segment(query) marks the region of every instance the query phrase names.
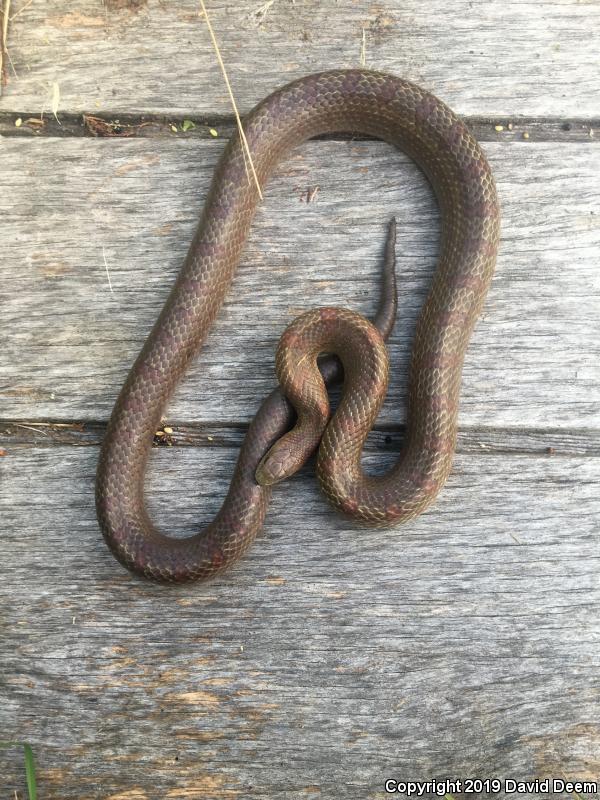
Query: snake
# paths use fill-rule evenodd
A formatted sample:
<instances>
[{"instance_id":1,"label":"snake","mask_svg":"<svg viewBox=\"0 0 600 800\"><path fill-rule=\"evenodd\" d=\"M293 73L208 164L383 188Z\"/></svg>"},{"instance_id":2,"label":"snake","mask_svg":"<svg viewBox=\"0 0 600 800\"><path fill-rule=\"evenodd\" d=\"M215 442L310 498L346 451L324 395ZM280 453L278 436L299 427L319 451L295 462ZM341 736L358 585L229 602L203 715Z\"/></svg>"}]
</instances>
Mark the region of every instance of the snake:
<instances>
[{"instance_id":1,"label":"snake","mask_svg":"<svg viewBox=\"0 0 600 800\"><path fill-rule=\"evenodd\" d=\"M262 100L243 120L243 128L232 136L217 165L200 219L180 273L118 396L102 442L96 477L96 511L103 537L118 560L136 574L159 581L180 582L213 578L243 555L262 528L275 484L295 471L317 449L317 475L327 499L341 512L366 527L391 527L415 518L433 502L449 475L457 442L458 410L465 353L493 277L500 236L500 208L491 168L477 140L462 120L441 100L412 82L393 75L362 69L337 69L310 75L289 83ZM396 300L383 301L374 324L353 310L331 307L310 309L291 324L280 339L275 360L279 386L266 399L249 425L223 505L206 528L184 539L159 531L148 515L143 486L153 439L174 390L202 345L230 287L264 187L280 161L303 141L321 135L343 133L380 139L399 148L415 161L431 184L440 209L441 231L437 264L415 328L409 369L405 437L397 460L385 474L367 475L361 465L362 448L384 399L390 370L384 339L392 326ZM341 398L332 417L325 385L343 379ZM394 230L391 224L386 247L385 282L390 286Z\"/></svg>"}]
</instances>

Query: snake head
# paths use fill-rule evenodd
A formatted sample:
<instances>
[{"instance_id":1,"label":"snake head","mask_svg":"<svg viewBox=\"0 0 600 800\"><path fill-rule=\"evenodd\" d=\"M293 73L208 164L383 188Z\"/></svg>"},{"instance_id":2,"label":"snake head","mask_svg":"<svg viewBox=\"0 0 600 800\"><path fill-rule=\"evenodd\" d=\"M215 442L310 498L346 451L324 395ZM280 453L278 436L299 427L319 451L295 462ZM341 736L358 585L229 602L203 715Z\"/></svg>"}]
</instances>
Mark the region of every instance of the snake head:
<instances>
[{"instance_id":1,"label":"snake head","mask_svg":"<svg viewBox=\"0 0 600 800\"><path fill-rule=\"evenodd\" d=\"M260 461L255 473L255 477L258 484L264 486L270 486L280 482L296 473L304 464L314 450L318 440L314 441L304 435L301 428L296 427L279 439Z\"/></svg>"},{"instance_id":2,"label":"snake head","mask_svg":"<svg viewBox=\"0 0 600 800\"><path fill-rule=\"evenodd\" d=\"M295 464L292 452L281 439L273 446L261 460L255 472L255 477L258 484L262 486L270 486L280 482L289 477L300 467Z\"/></svg>"}]
</instances>

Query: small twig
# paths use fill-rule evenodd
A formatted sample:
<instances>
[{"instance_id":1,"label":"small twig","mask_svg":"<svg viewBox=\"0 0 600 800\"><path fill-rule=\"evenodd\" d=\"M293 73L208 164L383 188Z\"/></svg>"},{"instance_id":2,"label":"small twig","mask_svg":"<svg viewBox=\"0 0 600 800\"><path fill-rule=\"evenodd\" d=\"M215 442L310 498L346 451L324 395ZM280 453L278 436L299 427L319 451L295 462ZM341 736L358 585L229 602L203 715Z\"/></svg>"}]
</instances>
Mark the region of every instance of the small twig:
<instances>
[{"instance_id":1,"label":"small twig","mask_svg":"<svg viewBox=\"0 0 600 800\"><path fill-rule=\"evenodd\" d=\"M46 431L40 430L37 428L21 423L15 423L15 426L21 428L33 431L34 432L38 433L44 436L48 436L49 435Z\"/></svg>"},{"instance_id":2,"label":"small twig","mask_svg":"<svg viewBox=\"0 0 600 800\"><path fill-rule=\"evenodd\" d=\"M320 186L316 185L307 188L306 203L309 204L316 201Z\"/></svg>"},{"instance_id":3,"label":"small twig","mask_svg":"<svg viewBox=\"0 0 600 800\"><path fill-rule=\"evenodd\" d=\"M362 29L362 40L360 56L360 61L361 67L365 68L366 64L366 29L364 26Z\"/></svg>"},{"instance_id":4,"label":"small twig","mask_svg":"<svg viewBox=\"0 0 600 800\"><path fill-rule=\"evenodd\" d=\"M256 18L260 17L265 18L273 4L277 1L275 0L268 0L253 13Z\"/></svg>"},{"instance_id":5,"label":"small twig","mask_svg":"<svg viewBox=\"0 0 600 800\"><path fill-rule=\"evenodd\" d=\"M52 85L51 108L53 114L55 118L57 123L62 126L58 118L57 114L60 102L60 87L58 82L54 81Z\"/></svg>"},{"instance_id":6,"label":"small twig","mask_svg":"<svg viewBox=\"0 0 600 800\"><path fill-rule=\"evenodd\" d=\"M82 429L83 423L69 423L47 422L36 422L35 424L40 427L65 428L71 428ZM25 425L23 423L14 423L17 427Z\"/></svg>"},{"instance_id":7,"label":"small twig","mask_svg":"<svg viewBox=\"0 0 600 800\"><path fill-rule=\"evenodd\" d=\"M6 55L14 76L15 78L19 78L16 72L16 69L13 62L8 49L6 49L5 52Z\"/></svg>"},{"instance_id":8,"label":"small twig","mask_svg":"<svg viewBox=\"0 0 600 800\"><path fill-rule=\"evenodd\" d=\"M207 11L204 0L200 0L200 4L203 12L219 65L221 69L227 88L236 119L241 139L247 154L253 176L260 199L264 199L249 147L243 127L237 106L227 74L220 52L218 44Z\"/></svg>"},{"instance_id":9,"label":"small twig","mask_svg":"<svg viewBox=\"0 0 600 800\"><path fill-rule=\"evenodd\" d=\"M10 18L10 22L11 22L26 8L34 1L32 0L27 0L27 2L16 11Z\"/></svg>"},{"instance_id":10,"label":"small twig","mask_svg":"<svg viewBox=\"0 0 600 800\"><path fill-rule=\"evenodd\" d=\"M8 31L8 27L10 7L11 0L4 0L2 7L2 30L0 38L0 88L5 76L4 75L4 55L9 55L6 47Z\"/></svg>"},{"instance_id":11,"label":"small twig","mask_svg":"<svg viewBox=\"0 0 600 800\"><path fill-rule=\"evenodd\" d=\"M108 281L109 287L111 294L114 294L107 261L104 246L102 246L102 251L105 268Z\"/></svg>"}]
</instances>

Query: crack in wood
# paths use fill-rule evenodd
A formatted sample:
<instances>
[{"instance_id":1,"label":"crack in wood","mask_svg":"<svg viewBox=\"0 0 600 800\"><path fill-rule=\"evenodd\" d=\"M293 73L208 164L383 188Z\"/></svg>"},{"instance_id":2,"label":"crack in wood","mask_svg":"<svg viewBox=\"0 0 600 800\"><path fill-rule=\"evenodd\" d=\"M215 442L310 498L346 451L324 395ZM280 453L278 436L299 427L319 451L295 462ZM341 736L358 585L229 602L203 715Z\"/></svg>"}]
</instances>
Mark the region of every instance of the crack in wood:
<instances>
[{"instance_id":1,"label":"crack in wood","mask_svg":"<svg viewBox=\"0 0 600 800\"><path fill-rule=\"evenodd\" d=\"M467 426L459 431L457 452L472 455L488 454L557 457L600 457L600 431L587 429L567 430L557 429L473 427ZM97 420L59 421L0 420L0 445L8 454L11 448L84 447L97 447L103 439L107 423ZM155 436L154 447L239 448L248 428L248 424L213 421L209 423L169 421ZM405 425L380 425L373 429L365 448L366 452L399 452L405 435Z\"/></svg>"},{"instance_id":2,"label":"crack in wood","mask_svg":"<svg viewBox=\"0 0 600 800\"><path fill-rule=\"evenodd\" d=\"M24 111L0 111L0 135L7 137L41 137L60 138L83 137L106 138L174 138L214 139L217 131L217 139L228 139L235 130L235 121L232 115L214 114L169 114L163 113L141 114L103 111L92 114L60 113L60 124L51 114L40 117L39 113ZM597 142L600 138L600 118L593 118L502 116L463 116L462 119L480 141L508 142L517 141L542 142ZM370 141L372 137L335 134L329 134L316 138L328 140L347 140Z\"/></svg>"}]
</instances>

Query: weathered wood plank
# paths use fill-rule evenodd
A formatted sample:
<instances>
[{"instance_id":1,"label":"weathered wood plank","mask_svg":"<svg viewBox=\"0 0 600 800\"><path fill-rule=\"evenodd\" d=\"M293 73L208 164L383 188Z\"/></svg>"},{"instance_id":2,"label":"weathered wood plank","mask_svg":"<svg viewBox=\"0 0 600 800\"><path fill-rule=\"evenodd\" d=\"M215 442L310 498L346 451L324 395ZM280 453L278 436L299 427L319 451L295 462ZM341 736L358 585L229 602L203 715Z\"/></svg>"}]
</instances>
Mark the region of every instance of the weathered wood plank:
<instances>
[{"instance_id":1,"label":"weathered wood plank","mask_svg":"<svg viewBox=\"0 0 600 800\"><path fill-rule=\"evenodd\" d=\"M280 84L319 69L360 66L364 30L367 67L387 70L420 83L450 103L458 112L468 114L597 115L597 56L594 33L600 25L600 9L597 3L550 0L535 3L494 1L485 3L402 0L382 2L343 0L332 3L277 1L261 16L262 2L236 3L227 0L208 4L239 104L244 111ZM196 0L174 4L151 0L56 0L50 5L33 2L12 20L8 47L17 77L9 71L10 83L5 89L4 107L38 112L49 107L53 83L60 85L60 110L162 111L183 112L190 110L229 113L231 109Z\"/></svg>"},{"instance_id":2,"label":"weathered wood plank","mask_svg":"<svg viewBox=\"0 0 600 800\"><path fill-rule=\"evenodd\" d=\"M479 775L598 778L600 731L598 723L600 591L597 536L600 463L598 458L459 455L452 476L434 508L399 531L360 531L330 512L306 474L277 490L265 533L242 562L212 584L165 588L136 580L120 569L101 541L93 513L93 478L97 448L53 447L35 450L25 447L0 460L2 535L6 553L0 590L3 623L1 728L4 736L30 740L39 759L40 796L51 798L244 798L325 797L384 798L383 780ZM189 534L213 515L227 486L236 450L175 448L153 453L149 486L151 508L162 525L173 521L178 533ZM0 788L7 797L19 787L18 753L0 752Z\"/></svg>"},{"instance_id":3,"label":"weathered wood plank","mask_svg":"<svg viewBox=\"0 0 600 800\"><path fill-rule=\"evenodd\" d=\"M120 800L319 797L384 798L383 780L481 775L597 779L600 773L598 516L600 491L599 245L597 60L592 32L600 23L598 3L569 0L505 3L335 2L209 4L242 112L283 82L318 69L358 65L364 28L367 64L415 80L438 94L466 118L485 145L497 177L505 217L499 271L467 359L458 452L453 474L434 508L398 531L365 532L338 518L319 496L310 468L276 492L264 535L235 569L207 586L160 587L138 581L123 571L102 543L92 508L97 449L113 399L179 268L231 120L230 108L195 0L166 5L162 0L59 0L52 4L13 2L8 46L17 74L5 88L0 116L2 249L3 327L0 439L0 514L5 555L0 593L0 738L31 741L39 763L40 797ZM191 534L214 515L222 500L247 421L272 382L272 354L282 327L306 306L330 302L373 312L385 221L399 215L400 319L390 345L395 375L385 410L367 446L365 463L379 469L394 459L402 439L406 371L412 328L435 263L438 219L430 190L412 163L377 142L315 141L292 155L268 189L232 293L204 350L168 411L175 431L153 452L147 489L152 515L177 535ZM21 754L0 749L0 795L26 796ZM55 83L61 96L57 121L48 113ZM85 136L101 132L138 141L95 141ZM307 189L319 185L316 203L306 204ZM85 125L81 111L99 118ZM182 133L184 119L197 127Z\"/></svg>"},{"instance_id":4,"label":"weathered wood plank","mask_svg":"<svg viewBox=\"0 0 600 800\"><path fill-rule=\"evenodd\" d=\"M162 305L191 238L222 141L0 140L6 185L0 201L6 245L0 256L4 291L11 301L3 306L3 324L9 333L3 350L2 417L24 420L101 420L106 418L128 369ZM390 345L393 375L389 398L379 423L402 424L407 362L414 323L436 262L438 218L431 191L414 164L381 142L312 142L294 152L270 184L232 290L206 345L167 413L172 421L246 422L273 383L273 352L284 326L300 311L318 304L347 305L370 315L375 307L385 224L392 214L399 216L398 263L400 301L399 320ZM503 211L503 238L496 279L467 357L461 415L463 426L597 429L600 404L599 341L600 279L596 264L600 237L599 167L594 145L485 144L497 178ZM320 186L316 202L306 203L308 186Z\"/></svg>"}]
</instances>

